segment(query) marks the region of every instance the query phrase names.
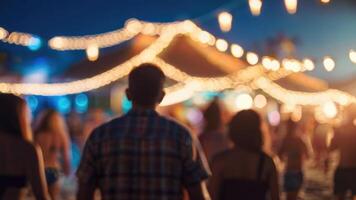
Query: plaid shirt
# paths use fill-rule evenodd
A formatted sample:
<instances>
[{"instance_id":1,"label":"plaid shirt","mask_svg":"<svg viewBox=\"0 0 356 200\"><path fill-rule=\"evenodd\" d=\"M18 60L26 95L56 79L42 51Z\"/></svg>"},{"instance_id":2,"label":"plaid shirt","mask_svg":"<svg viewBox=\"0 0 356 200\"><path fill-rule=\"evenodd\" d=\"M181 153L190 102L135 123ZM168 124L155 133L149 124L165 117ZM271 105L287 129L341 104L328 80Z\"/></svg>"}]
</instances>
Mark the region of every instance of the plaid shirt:
<instances>
[{"instance_id":1,"label":"plaid shirt","mask_svg":"<svg viewBox=\"0 0 356 200\"><path fill-rule=\"evenodd\" d=\"M182 187L199 183L208 177L208 171L203 165L193 144L194 140L187 129L175 122L161 116L153 110L137 111L133 110L123 116L115 119L95 129L88 140L86 144L80 166L77 172L79 183L84 184L94 184L101 190L102 198L105 200L113 199L132 200L136 199L145 200L178 200L182 199Z\"/></svg>"}]
</instances>

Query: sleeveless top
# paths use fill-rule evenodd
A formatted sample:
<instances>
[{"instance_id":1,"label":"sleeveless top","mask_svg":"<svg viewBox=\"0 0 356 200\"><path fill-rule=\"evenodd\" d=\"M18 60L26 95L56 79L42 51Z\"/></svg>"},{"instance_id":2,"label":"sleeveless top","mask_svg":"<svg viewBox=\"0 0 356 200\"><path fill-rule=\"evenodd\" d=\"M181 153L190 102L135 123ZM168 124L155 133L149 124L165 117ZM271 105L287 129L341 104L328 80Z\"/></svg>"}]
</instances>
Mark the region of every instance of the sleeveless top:
<instances>
[{"instance_id":1,"label":"sleeveless top","mask_svg":"<svg viewBox=\"0 0 356 200\"><path fill-rule=\"evenodd\" d=\"M264 162L265 158L262 152L259 159L259 163L257 169L257 180L251 180L239 178L227 178L223 180L219 192L219 200L267 200L266 196L268 189L268 183L262 180L262 174L264 166Z\"/></svg>"},{"instance_id":2,"label":"sleeveless top","mask_svg":"<svg viewBox=\"0 0 356 200\"><path fill-rule=\"evenodd\" d=\"M4 194L6 190L6 189L11 188L22 188L26 186L27 184L27 179L25 176L1 175L0 176L0 199L2 199Z\"/></svg>"}]
</instances>

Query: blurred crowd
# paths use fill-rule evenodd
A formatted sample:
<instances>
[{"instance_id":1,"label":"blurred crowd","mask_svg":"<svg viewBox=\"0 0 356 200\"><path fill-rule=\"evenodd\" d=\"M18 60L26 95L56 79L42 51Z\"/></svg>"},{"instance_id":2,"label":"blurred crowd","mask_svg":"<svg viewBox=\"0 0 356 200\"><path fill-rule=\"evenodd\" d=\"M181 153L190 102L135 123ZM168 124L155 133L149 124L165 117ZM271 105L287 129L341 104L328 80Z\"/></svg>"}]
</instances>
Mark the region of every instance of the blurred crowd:
<instances>
[{"instance_id":1,"label":"blurred crowd","mask_svg":"<svg viewBox=\"0 0 356 200\"><path fill-rule=\"evenodd\" d=\"M270 125L262 114L252 110L243 110L236 113L230 113L225 110L217 97L202 109L203 120L199 127L193 126L183 117L174 112L174 107L158 110L161 114L173 118L186 126L192 133L202 163L211 176L208 180L208 188L212 199L243 199L260 199L268 192L271 199L276 200L280 199L280 190L284 191L287 200L296 200L301 196L300 192L305 182L305 162L311 163L312 167L323 171L326 176L332 174L333 180L333 195L339 199L346 199L347 194L356 196L356 145L352 144L356 140L355 111L351 108L345 111L345 118L343 123L337 127L327 124L319 124L312 117L296 121L291 118L286 118L277 126ZM48 199L47 194L53 199L72 199L77 189L75 175L88 139L95 128L113 118L100 109L92 109L83 114L73 112L64 116L52 109L47 109L38 114L31 124L28 109L24 100L14 95L0 94L1 109L0 116L0 153L3 157L0 166L0 200L3 195L11 196L13 192L19 195L31 195L39 199ZM331 167L331 154L337 150L339 160L336 169ZM31 192L18 192L15 188L21 188L29 181L33 187ZM21 136L24 140L16 140L11 135ZM15 189L6 190L6 186ZM25 175L17 175L22 173L25 169ZM28 141L34 141L34 145Z\"/></svg>"}]
</instances>

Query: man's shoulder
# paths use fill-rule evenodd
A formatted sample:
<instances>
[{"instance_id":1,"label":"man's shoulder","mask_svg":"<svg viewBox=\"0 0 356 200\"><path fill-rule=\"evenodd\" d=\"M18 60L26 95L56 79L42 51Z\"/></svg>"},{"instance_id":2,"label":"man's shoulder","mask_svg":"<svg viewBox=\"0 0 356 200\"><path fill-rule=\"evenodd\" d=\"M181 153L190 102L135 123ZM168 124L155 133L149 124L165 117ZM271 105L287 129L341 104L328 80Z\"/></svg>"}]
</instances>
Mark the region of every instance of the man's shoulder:
<instances>
[{"instance_id":1,"label":"man's shoulder","mask_svg":"<svg viewBox=\"0 0 356 200\"><path fill-rule=\"evenodd\" d=\"M104 123L94 128L89 138L89 140L93 140L96 141L102 139L111 135L110 133L115 132L117 132L118 129L123 128L121 127L125 124L124 122L126 117L125 115L121 115L123 116L116 117L107 122Z\"/></svg>"}]
</instances>

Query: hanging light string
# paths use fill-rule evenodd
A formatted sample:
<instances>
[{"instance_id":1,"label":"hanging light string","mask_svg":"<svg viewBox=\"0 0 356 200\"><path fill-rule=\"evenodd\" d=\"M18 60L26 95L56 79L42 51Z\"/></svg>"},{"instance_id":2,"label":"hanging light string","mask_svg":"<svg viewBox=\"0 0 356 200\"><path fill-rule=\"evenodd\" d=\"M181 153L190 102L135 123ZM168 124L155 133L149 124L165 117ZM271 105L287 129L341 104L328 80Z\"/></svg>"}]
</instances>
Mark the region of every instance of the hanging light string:
<instances>
[{"instance_id":1,"label":"hanging light string","mask_svg":"<svg viewBox=\"0 0 356 200\"><path fill-rule=\"evenodd\" d=\"M209 40L215 40L211 34L201 29L190 21L185 21L178 23L165 25L161 27L160 35L150 46L145 49L138 55L108 71L90 78L80 80L66 83L44 84L18 84L0 83L0 91L21 94L48 95L63 95L83 92L95 89L107 85L114 81L118 80L127 75L132 68L146 62L151 62L160 66L167 75L173 79L180 82L184 82L190 90L195 89L192 91L201 90L221 90L235 87L240 83L245 83L257 77L262 76L266 69L259 65L241 70L235 74L231 74L224 77L214 78L205 78L193 77L181 71L157 57L169 45L176 35L181 34L187 35L194 39L204 43L201 37L201 33L207 34L209 39L206 44L209 44ZM340 95L340 91L336 90L331 90L327 92L309 94L308 99L313 102L316 102L313 97L321 95L332 96L333 99L339 96L344 97L346 102L353 102L355 97L348 95ZM280 68L276 72L270 71L268 78L273 80L293 73L293 70L289 70L284 68ZM284 91L278 93L290 94L294 94L294 91L287 90L280 87L269 91L265 84L260 84L256 83L259 88L263 89L272 96L278 99L280 97L273 93L273 91ZM304 70L304 68L298 65L299 70ZM302 105L309 103L295 102ZM344 102L340 100L336 102Z\"/></svg>"},{"instance_id":2,"label":"hanging light string","mask_svg":"<svg viewBox=\"0 0 356 200\"><path fill-rule=\"evenodd\" d=\"M314 106L318 106L322 105L327 102L334 102L344 106L348 105L352 103L356 103L356 98L348 93L339 90L333 89L329 89L325 91L319 92L306 92L294 91L286 89L275 83L268 78L264 77L259 77L261 78L256 79L253 84L257 87L261 89L266 93L272 97L286 104L291 105Z\"/></svg>"}]
</instances>

